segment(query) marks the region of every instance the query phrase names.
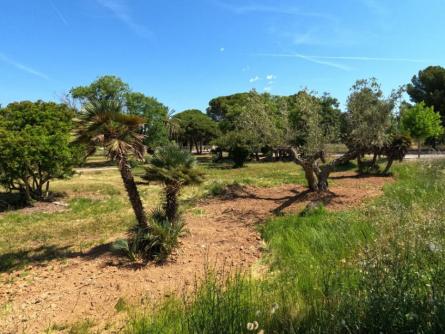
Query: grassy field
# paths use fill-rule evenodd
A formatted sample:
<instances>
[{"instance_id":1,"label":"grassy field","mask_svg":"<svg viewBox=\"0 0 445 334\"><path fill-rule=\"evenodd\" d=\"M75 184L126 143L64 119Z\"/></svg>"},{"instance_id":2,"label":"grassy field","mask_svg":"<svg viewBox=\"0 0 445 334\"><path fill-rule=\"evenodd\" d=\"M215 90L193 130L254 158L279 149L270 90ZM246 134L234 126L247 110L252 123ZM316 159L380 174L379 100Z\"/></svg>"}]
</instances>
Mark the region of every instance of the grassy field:
<instances>
[{"instance_id":1,"label":"grassy field","mask_svg":"<svg viewBox=\"0 0 445 334\"><path fill-rule=\"evenodd\" d=\"M126 333L262 333L331 333L361 333L406 332L436 333L445 331L445 206L445 162L438 161L429 163L409 163L395 165L396 183L386 185L383 196L358 210L328 212L321 208L305 216L287 215L271 219L259 228L266 247L260 266L268 269L253 277L234 273L228 277L221 277L209 272L202 285L196 287L194 293L182 298L171 298L151 309L130 309L130 319L125 329ZM27 264L47 261L51 259L68 257L119 238L135 223L118 171L110 170L84 172L70 179L53 182L53 190L64 194L60 200L69 206L60 212L36 212L12 211L0 213L0 270L4 272L20 268ZM292 163L251 163L241 169L232 169L229 164L212 164L207 158L201 157L200 166L206 175L206 182L199 186L186 188L181 197L184 210L190 209L198 199L218 194L229 184L243 184L267 187L291 183L305 183L300 169ZM135 172L146 209L155 208L159 204L160 186L144 184L139 177L143 172L143 167L136 167ZM79 322L79 326L71 328L71 333L90 333L90 325ZM92 162L95 167L103 167L103 160L98 159Z\"/></svg>"},{"instance_id":2,"label":"grassy field","mask_svg":"<svg viewBox=\"0 0 445 334\"><path fill-rule=\"evenodd\" d=\"M0 213L0 272L16 269L28 263L40 262L56 258L68 257L80 251L85 251L92 247L112 241L121 236L136 223L117 169L104 171L84 172L66 180L55 181L52 185L53 191L65 194L59 201L67 202L68 208L60 212L31 212L13 211ZM232 169L229 164L212 164L205 158L201 158L201 166L206 176L206 181L201 186L185 188L181 197L184 209L189 208L197 199L219 193L229 184L252 184L263 187L289 183L303 183L304 179L299 168L294 163L252 163L241 169ZM159 204L160 186L141 183L139 189L145 205L148 211ZM93 163L95 167L104 167L103 159L95 158ZM143 172L143 167L135 167L135 175L140 176Z\"/></svg>"},{"instance_id":3,"label":"grassy field","mask_svg":"<svg viewBox=\"0 0 445 334\"><path fill-rule=\"evenodd\" d=\"M169 300L153 312L136 315L128 326L127 333L264 333L306 333L437 333L445 331L445 209L443 205L445 201L445 162L437 162L430 164L412 164L398 166L396 170L397 182L386 187L384 196L368 205L366 210L329 213L321 209L308 216L287 216L274 218L265 225L262 231L268 250L263 261L272 269L259 279L239 275L226 279L216 278L211 273L191 299Z\"/></svg>"}]
</instances>

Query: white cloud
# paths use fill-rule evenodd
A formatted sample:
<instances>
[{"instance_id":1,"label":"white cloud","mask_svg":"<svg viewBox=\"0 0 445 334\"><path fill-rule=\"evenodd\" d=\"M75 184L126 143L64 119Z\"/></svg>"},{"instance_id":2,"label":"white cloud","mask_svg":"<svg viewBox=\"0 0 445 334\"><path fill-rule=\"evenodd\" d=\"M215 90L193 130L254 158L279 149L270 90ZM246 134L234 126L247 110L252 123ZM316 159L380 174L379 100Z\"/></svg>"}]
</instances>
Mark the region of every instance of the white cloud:
<instances>
[{"instance_id":1,"label":"white cloud","mask_svg":"<svg viewBox=\"0 0 445 334\"><path fill-rule=\"evenodd\" d=\"M276 78L276 76L272 74L270 74L266 76L266 79L270 81L277 79Z\"/></svg>"},{"instance_id":2,"label":"white cloud","mask_svg":"<svg viewBox=\"0 0 445 334\"><path fill-rule=\"evenodd\" d=\"M220 52L224 52L225 50L224 46L223 48L222 46L219 50Z\"/></svg>"},{"instance_id":3,"label":"white cloud","mask_svg":"<svg viewBox=\"0 0 445 334\"><path fill-rule=\"evenodd\" d=\"M313 56L308 56L300 54L278 54L268 53L265 53L261 54L255 54L259 56L272 57L281 57L294 58L298 58L314 63L331 67L339 69L346 71L350 71L352 68L348 66L332 62L317 59L317 57Z\"/></svg>"},{"instance_id":4,"label":"white cloud","mask_svg":"<svg viewBox=\"0 0 445 334\"><path fill-rule=\"evenodd\" d=\"M260 12L276 14L288 15L310 17L314 17L321 18L329 20L337 20L332 15L320 12L312 12L304 11L297 7L291 6L284 6L276 4L269 6L270 5L255 4L239 5L220 0L214 0L213 3L218 6L225 9L230 11L236 14L245 14L255 12Z\"/></svg>"},{"instance_id":5,"label":"white cloud","mask_svg":"<svg viewBox=\"0 0 445 334\"><path fill-rule=\"evenodd\" d=\"M112 12L114 16L126 25L135 33L141 37L149 39L153 38L153 32L148 29L144 26L136 22L133 18L130 13L130 9L128 7L126 2L121 0L97 0L99 4Z\"/></svg>"},{"instance_id":6,"label":"white cloud","mask_svg":"<svg viewBox=\"0 0 445 334\"><path fill-rule=\"evenodd\" d=\"M424 63L431 62L431 60L425 59L407 58L403 58L381 57L377 57L357 56L311 56L309 57L320 59L344 60L370 61L379 61L400 62L405 62Z\"/></svg>"},{"instance_id":7,"label":"white cloud","mask_svg":"<svg viewBox=\"0 0 445 334\"><path fill-rule=\"evenodd\" d=\"M30 67L7 57L7 56L2 53L0 53L0 61L4 61L3 62L12 66L22 71L47 80L50 78L45 74Z\"/></svg>"},{"instance_id":8,"label":"white cloud","mask_svg":"<svg viewBox=\"0 0 445 334\"><path fill-rule=\"evenodd\" d=\"M265 86L263 90L266 92L270 92L272 89L272 87L268 86L266 86L266 88Z\"/></svg>"},{"instance_id":9,"label":"white cloud","mask_svg":"<svg viewBox=\"0 0 445 334\"><path fill-rule=\"evenodd\" d=\"M252 78L248 81L251 83L255 82L260 80L260 77L258 76L256 76Z\"/></svg>"}]
</instances>

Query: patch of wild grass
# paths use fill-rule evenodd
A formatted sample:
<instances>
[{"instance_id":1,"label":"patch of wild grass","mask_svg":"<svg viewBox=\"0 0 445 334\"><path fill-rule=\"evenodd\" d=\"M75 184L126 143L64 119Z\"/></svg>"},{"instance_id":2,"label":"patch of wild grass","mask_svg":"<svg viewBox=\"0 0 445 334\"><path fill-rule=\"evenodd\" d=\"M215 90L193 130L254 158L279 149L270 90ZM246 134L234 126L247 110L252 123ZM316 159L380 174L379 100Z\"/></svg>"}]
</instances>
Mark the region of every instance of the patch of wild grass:
<instances>
[{"instance_id":1,"label":"patch of wild grass","mask_svg":"<svg viewBox=\"0 0 445 334\"><path fill-rule=\"evenodd\" d=\"M370 204L367 210L332 213L319 210L305 217L288 216L272 219L263 229L263 236L267 243L268 250L265 259L272 269L260 279L256 280L237 275L227 281L221 281L210 275L190 299L170 300L152 313L135 317L128 326L128 333L260 333L262 329L266 333L362 333L403 332L436 333L445 331L445 199L445 162L438 163L401 165L396 168L397 182L386 187L384 196Z\"/></svg>"}]
</instances>

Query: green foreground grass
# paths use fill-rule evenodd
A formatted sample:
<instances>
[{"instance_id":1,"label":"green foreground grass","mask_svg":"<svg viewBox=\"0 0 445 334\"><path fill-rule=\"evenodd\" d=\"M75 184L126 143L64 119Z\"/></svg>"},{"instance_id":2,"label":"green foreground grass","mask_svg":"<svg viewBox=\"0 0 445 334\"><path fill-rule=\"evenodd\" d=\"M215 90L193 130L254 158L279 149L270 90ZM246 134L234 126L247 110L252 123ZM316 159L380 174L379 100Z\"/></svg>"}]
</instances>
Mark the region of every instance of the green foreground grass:
<instances>
[{"instance_id":1,"label":"green foreground grass","mask_svg":"<svg viewBox=\"0 0 445 334\"><path fill-rule=\"evenodd\" d=\"M0 213L0 273L22 268L28 264L44 262L57 258L66 258L122 237L135 223L134 216L117 170L103 170L105 171L86 172L76 175L72 179L55 181L52 185L53 191L65 194L60 200L68 204L67 210L52 213L12 211ZM228 184L248 184L265 187L289 183L305 183L300 169L294 163L251 163L241 169L232 169L229 164L212 164L204 156L200 165L205 174L206 181L198 187L186 187L181 196L182 207L186 209L191 207L196 200L205 196L219 194ZM160 185L139 184L139 190L147 210L155 208L159 203ZM92 161L95 167L103 167L104 160L95 157ZM143 172L143 167L136 167L135 172L138 181Z\"/></svg>"},{"instance_id":2,"label":"green foreground grass","mask_svg":"<svg viewBox=\"0 0 445 334\"><path fill-rule=\"evenodd\" d=\"M133 316L126 329L127 333L263 333L316 333L439 333L445 331L445 194L445 162L436 162L429 164L408 164L396 166L397 183L385 186L384 196L368 205L366 210L331 213L321 209L306 217L288 216L275 218L263 226L262 233L268 248L264 261L271 270L260 279L236 274L227 278L216 277L210 273L191 297L179 299L169 299L159 306Z\"/></svg>"}]
</instances>

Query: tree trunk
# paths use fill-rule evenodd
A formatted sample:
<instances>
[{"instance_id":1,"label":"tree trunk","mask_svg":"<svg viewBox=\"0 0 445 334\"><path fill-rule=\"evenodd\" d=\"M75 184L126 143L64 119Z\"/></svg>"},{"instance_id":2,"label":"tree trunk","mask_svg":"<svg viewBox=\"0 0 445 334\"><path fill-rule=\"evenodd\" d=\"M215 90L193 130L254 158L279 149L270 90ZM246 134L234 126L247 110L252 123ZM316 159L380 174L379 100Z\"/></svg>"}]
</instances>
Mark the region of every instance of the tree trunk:
<instances>
[{"instance_id":1,"label":"tree trunk","mask_svg":"<svg viewBox=\"0 0 445 334\"><path fill-rule=\"evenodd\" d=\"M420 159L421 153L421 142L419 139L417 144L418 146L418 159Z\"/></svg>"},{"instance_id":2,"label":"tree trunk","mask_svg":"<svg viewBox=\"0 0 445 334\"><path fill-rule=\"evenodd\" d=\"M255 158L257 162L260 160L259 155L259 153L257 152L255 152Z\"/></svg>"},{"instance_id":3,"label":"tree trunk","mask_svg":"<svg viewBox=\"0 0 445 334\"><path fill-rule=\"evenodd\" d=\"M323 166L320 173L319 172L318 183L318 187L319 191L327 191L328 189L329 184L328 182L328 178L330 174L334 168L329 165L324 165L326 166Z\"/></svg>"},{"instance_id":4,"label":"tree trunk","mask_svg":"<svg viewBox=\"0 0 445 334\"><path fill-rule=\"evenodd\" d=\"M377 159L378 154L375 152L372 160L372 166L375 166Z\"/></svg>"},{"instance_id":5,"label":"tree trunk","mask_svg":"<svg viewBox=\"0 0 445 334\"><path fill-rule=\"evenodd\" d=\"M384 175L388 174L389 171L392 165L394 160L389 158L388 159L387 164L383 172L381 173Z\"/></svg>"},{"instance_id":6,"label":"tree trunk","mask_svg":"<svg viewBox=\"0 0 445 334\"><path fill-rule=\"evenodd\" d=\"M196 150L196 154L200 154L198 142L197 140L194 140Z\"/></svg>"},{"instance_id":7,"label":"tree trunk","mask_svg":"<svg viewBox=\"0 0 445 334\"><path fill-rule=\"evenodd\" d=\"M363 173L363 163L361 154L360 153L357 157L357 164L359 172L359 173Z\"/></svg>"},{"instance_id":8,"label":"tree trunk","mask_svg":"<svg viewBox=\"0 0 445 334\"><path fill-rule=\"evenodd\" d=\"M178 212L177 213L178 208L177 197L178 197L179 189L180 189L178 184L168 184L165 189L166 197L165 208L164 206L166 216L169 222L172 223L176 221Z\"/></svg>"},{"instance_id":9,"label":"tree trunk","mask_svg":"<svg viewBox=\"0 0 445 334\"><path fill-rule=\"evenodd\" d=\"M126 157L121 157L118 161L118 167L126 190L131 204L137 220L139 226L144 229L148 227L147 217L146 216L140 196L138 192L137 187L132 174L131 169L127 161Z\"/></svg>"},{"instance_id":10,"label":"tree trunk","mask_svg":"<svg viewBox=\"0 0 445 334\"><path fill-rule=\"evenodd\" d=\"M311 165L307 164L306 163L303 167L305 173L305 177L308 183L308 186L311 191L317 191L319 190L318 185L318 179L314 169Z\"/></svg>"}]
</instances>

